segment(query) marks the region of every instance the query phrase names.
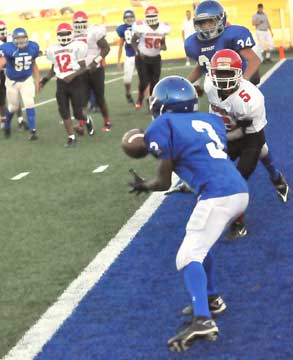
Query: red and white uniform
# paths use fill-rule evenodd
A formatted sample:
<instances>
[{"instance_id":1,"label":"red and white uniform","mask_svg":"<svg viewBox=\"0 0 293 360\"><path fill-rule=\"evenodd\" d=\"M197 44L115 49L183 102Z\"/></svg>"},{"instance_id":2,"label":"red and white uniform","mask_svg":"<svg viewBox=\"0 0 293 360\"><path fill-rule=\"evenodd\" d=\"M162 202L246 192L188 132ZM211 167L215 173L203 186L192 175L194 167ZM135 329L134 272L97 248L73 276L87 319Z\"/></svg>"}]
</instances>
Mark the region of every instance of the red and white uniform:
<instances>
[{"instance_id":1,"label":"red and white uniform","mask_svg":"<svg viewBox=\"0 0 293 360\"><path fill-rule=\"evenodd\" d=\"M79 41L73 41L67 45L63 46L59 45L61 44L56 44L49 47L46 52L47 58L53 63L54 67L54 71L57 78L62 79L72 74L77 71L80 67L79 62L85 60L87 55L88 50L88 46L85 42Z\"/></svg>"},{"instance_id":2,"label":"red and white uniform","mask_svg":"<svg viewBox=\"0 0 293 360\"><path fill-rule=\"evenodd\" d=\"M97 44L98 41L106 36L106 29L104 26L98 25L92 25L90 26L89 26L85 33L79 34L75 36L75 40L83 41L83 42L87 43L88 47L88 50L86 58L86 66L90 65L95 58L100 55L100 49ZM97 63L97 67L101 66Z\"/></svg>"},{"instance_id":3,"label":"red and white uniform","mask_svg":"<svg viewBox=\"0 0 293 360\"><path fill-rule=\"evenodd\" d=\"M159 56L161 49L161 41L165 36L165 35L169 34L171 30L170 26L166 23L160 22L158 27L154 30L144 21L137 21L132 25L133 33L139 37L138 49L140 53L146 56L152 57Z\"/></svg>"},{"instance_id":4,"label":"red and white uniform","mask_svg":"<svg viewBox=\"0 0 293 360\"><path fill-rule=\"evenodd\" d=\"M267 123L264 96L258 88L250 82L244 79L241 79L239 88L232 94L222 101L218 94L218 90L213 86L211 78L207 75L205 79L204 88L207 95L210 106L209 108L209 112L222 116L228 131L236 127L236 121L240 121L246 119L252 119L252 124L246 128L246 134L258 132L264 128Z\"/></svg>"}]
</instances>

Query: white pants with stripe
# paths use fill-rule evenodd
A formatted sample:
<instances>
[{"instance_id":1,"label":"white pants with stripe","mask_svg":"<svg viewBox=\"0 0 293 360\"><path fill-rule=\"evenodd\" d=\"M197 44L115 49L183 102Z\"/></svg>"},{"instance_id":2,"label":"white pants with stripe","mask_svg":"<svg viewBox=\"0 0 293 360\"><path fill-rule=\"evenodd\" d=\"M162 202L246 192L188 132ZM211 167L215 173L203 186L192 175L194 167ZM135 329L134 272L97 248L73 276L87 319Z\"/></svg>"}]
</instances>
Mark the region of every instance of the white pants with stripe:
<instances>
[{"instance_id":1,"label":"white pants with stripe","mask_svg":"<svg viewBox=\"0 0 293 360\"><path fill-rule=\"evenodd\" d=\"M194 261L202 263L210 249L215 243L228 225L244 212L248 204L249 198L248 193L240 193L234 195L216 198L212 198L205 200L200 200L195 207L186 226L186 234L177 254L176 261L176 265L178 270L182 269L190 263Z\"/></svg>"},{"instance_id":2,"label":"white pants with stripe","mask_svg":"<svg viewBox=\"0 0 293 360\"><path fill-rule=\"evenodd\" d=\"M130 84L132 81L133 76L135 67L135 56L130 57L126 56L125 58L124 65L124 76L123 80L125 84Z\"/></svg>"},{"instance_id":3,"label":"white pants with stripe","mask_svg":"<svg viewBox=\"0 0 293 360\"><path fill-rule=\"evenodd\" d=\"M22 82L17 82L13 80L6 78L6 90L7 102L8 110L13 113L17 111L21 104L21 98L25 108L33 108L35 103L34 101L35 95L35 86L34 81L32 76Z\"/></svg>"},{"instance_id":4,"label":"white pants with stripe","mask_svg":"<svg viewBox=\"0 0 293 360\"><path fill-rule=\"evenodd\" d=\"M269 30L266 31L256 30L257 39L262 52L267 51L267 50L272 51L274 48L274 43L273 38Z\"/></svg>"}]
</instances>

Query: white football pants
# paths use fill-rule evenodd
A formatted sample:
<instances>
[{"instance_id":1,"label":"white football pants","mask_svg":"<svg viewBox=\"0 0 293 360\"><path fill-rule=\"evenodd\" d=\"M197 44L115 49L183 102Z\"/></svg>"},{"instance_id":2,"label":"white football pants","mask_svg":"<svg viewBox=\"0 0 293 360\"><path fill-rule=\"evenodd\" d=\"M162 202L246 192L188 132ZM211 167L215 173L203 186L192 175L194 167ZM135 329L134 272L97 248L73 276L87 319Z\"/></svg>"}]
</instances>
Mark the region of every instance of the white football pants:
<instances>
[{"instance_id":1,"label":"white football pants","mask_svg":"<svg viewBox=\"0 0 293 360\"><path fill-rule=\"evenodd\" d=\"M13 80L6 78L6 84L5 82L6 87L7 105L9 111L13 113L17 111L21 104L21 98L25 108L34 108L35 86L34 81L32 76L22 82L17 82Z\"/></svg>"},{"instance_id":2,"label":"white football pants","mask_svg":"<svg viewBox=\"0 0 293 360\"><path fill-rule=\"evenodd\" d=\"M212 198L205 200L200 200L195 207L186 226L186 234L177 254L176 261L176 265L178 270L182 269L190 263L195 261L202 263L210 249L215 243L228 225L244 212L248 204L249 198L248 193L240 193L234 195L216 198Z\"/></svg>"}]
</instances>

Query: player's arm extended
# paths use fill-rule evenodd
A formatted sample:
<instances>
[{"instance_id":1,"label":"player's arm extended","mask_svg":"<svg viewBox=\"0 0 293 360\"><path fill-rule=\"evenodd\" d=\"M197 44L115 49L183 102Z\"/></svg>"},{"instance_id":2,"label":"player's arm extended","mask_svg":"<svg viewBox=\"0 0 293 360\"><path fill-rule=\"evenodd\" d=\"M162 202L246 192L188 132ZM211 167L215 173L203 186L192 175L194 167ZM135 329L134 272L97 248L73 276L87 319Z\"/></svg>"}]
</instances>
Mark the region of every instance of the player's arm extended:
<instances>
[{"instance_id":1,"label":"player's arm extended","mask_svg":"<svg viewBox=\"0 0 293 360\"><path fill-rule=\"evenodd\" d=\"M240 50L239 51L240 55L247 61L247 66L245 70L243 75L244 79L249 80L255 73L258 69L261 63L260 59L258 57L254 51L250 48L244 48Z\"/></svg>"},{"instance_id":2,"label":"player's arm extended","mask_svg":"<svg viewBox=\"0 0 293 360\"><path fill-rule=\"evenodd\" d=\"M49 71L40 81L39 85L41 89L45 86L48 81L55 75L54 68L54 66L53 63Z\"/></svg>"},{"instance_id":3,"label":"player's arm extended","mask_svg":"<svg viewBox=\"0 0 293 360\"><path fill-rule=\"evenodd\" d=\"M118 54L118 58L117 65L120 70L121 64L121 60L123 47L125 40L123 38L119 38L119 43Z\"/></svg>"},{"instance_id":4,"label":"player's arm extended","mask_svg":"<svg viewBox=\"0 0 293 360\"><path fill-rule=\"evenodd\" d=\"M199 79L200 79L200 78L202 74L200 66L197 64L189 74L187 77L188 80L192 83L193 83Z\"/></svg>"},{"instance_id":5,"label":"player's arm extended","mask_svg":"<svg viewBox=\"0 0 293 360\"><path fill-rule=\"evenodd\" d=\"M2 70L5 66L7 62L6 58L4 56L0 56L0 70Z\"/></svg>"},{"instance_id":6,"label":"player's arm extended","mask_svg":"<svg viewBox=\"0 0 293 360\"><path fill-rule=\"evenodd\" d=\"M39 69L35 59L33 59L32 64L32 68L33 76L35 84L36 89L37 93L40 89L40 78Z\"/></svg>"},{"instance_id":7,"label":"player's arm extended","mask_svg":"<svg viewBox=\"0 0 293 360\"><path fill-rule=\"evenodd\" d=\"M165 191L169 189L171 185L171 180L173 168L173 164L172 160L168 159L169 160L159 160L156 177L150 180L146 181L144 181L144 185L148 191Z\"/></svg>"},{"instance_id":8,"label":"player's arm extended","mask_svg":"<svg viewBox=\"0 0 293 360\"><path fill-rule=\"evenodd\" d=\"M149 181L145 180L138 175L131 169L130 171L134 176L134 181L129 183L129 185L131 188L130 192L138 195L143 192L156 191L165 191L169 189L171 185L171 179L173 167L173 163L172 160L160 160L157 171L157 176Z\"/></svg>"}]
</instances>

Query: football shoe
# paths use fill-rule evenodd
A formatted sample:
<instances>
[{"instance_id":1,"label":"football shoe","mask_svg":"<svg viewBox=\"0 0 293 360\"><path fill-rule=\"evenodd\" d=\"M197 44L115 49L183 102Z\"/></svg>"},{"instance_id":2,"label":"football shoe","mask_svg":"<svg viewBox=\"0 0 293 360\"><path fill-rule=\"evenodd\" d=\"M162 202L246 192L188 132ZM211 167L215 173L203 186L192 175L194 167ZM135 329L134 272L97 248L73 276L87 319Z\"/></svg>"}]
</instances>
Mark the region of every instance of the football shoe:
<instances>
[{"instance_id":1,"label":"football shoe","mask_svg":"<svg viewBox=\"0 0 293 360\"><path fill-rule=\"evenodd\" d=\"M219 315L226 310L227 306L222 297L218 294L213 294L215 295L209 295L208 297L208 301L209 309L213 317ZM193 308L191 304L190 304L183 309L182 312L183 315L188 316L193 315Z\"/></svg>"},{"instance_id":2,"label":"football shoe","mask_svg":"<svg viewBox=\"0 0 293 360\"><path fill-rule=\"evenodd\" d=\"M214 320L212 319L201 317L194 318L190 324L189 324L181 330L174 336L168 340L167 345L170 350L174 352L180 352L188 350L193 344L197 340L204 340L215 341L217 338L219 330Z\"/></svg>"},{"instance_id":3,"label":"football shoe","mask_svg":"<svg viewBox=\"0 0 293 360\"><path fill-rule=\"evenodd\" d=\"M274 185L278 196L281 201L285 203L289 200L290 190L289 184L287 182L284 176L280 173L279 179L275 182L273 182Z\"/></svg>"}]
</instances>

